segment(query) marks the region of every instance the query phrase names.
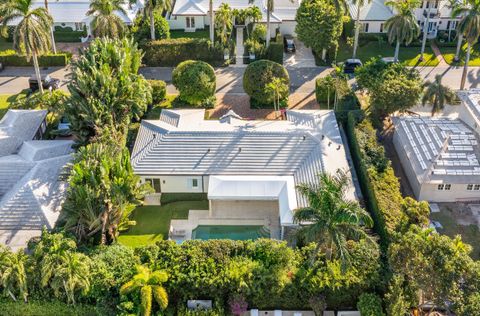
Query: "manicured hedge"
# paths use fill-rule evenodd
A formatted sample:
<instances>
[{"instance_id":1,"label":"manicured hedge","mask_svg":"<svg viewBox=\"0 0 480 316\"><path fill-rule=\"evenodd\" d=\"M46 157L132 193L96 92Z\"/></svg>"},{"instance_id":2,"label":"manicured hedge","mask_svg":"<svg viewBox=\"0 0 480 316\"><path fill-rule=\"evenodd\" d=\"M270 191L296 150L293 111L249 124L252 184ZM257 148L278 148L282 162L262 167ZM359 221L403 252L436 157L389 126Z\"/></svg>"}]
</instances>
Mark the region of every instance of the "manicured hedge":
<instances>
[{"instance_id":1,"label":"manicured hedge","mask_svg":"<svg viewBox=\"0 0 480 316\"><path fill-rule=\"evenodd\" d=\"M214 68L207 63L202 61L188 60L179 64L174 70L172 74L172 83L179 91L179 99L191 105L197 106L201 105L210 98L214 97L216 86L216 78Z\"/></svg>"},{"instance_id":2,"label":"manicured hedge","mask_svg":"<svg viewBox=\"0 0 480 316\"><path fill-rule=\"evenodd\" d=\"M83 37L84 33L85 32L79 31L63 32L59 31L55 31L54 33L54 37L56 42L81 42L81 37Z\"/></svg>"},{"instance_id":3,"label":"manicured hedge","mask_svg":"<svg viewBox=\"0 0 480 316\"><path fill-rule=\"evenodd\" d=\"M185 201L199 201L206 200L208 199L207 194L208 193L163 193L161 194L161 198L160 200L161 204L166 204L174 202Z\"/></svg>"},{"instance_id":4,"label":"manicured hedge","mask_svg":"<svg viewBox=\"0 0 480 316\"><path fill-rule=\"evenodd\" d=\"M146 43L143 47L145 54L142 62L148 66L175 66L184 61L189 60L199 60L204 61L214 66L219 66L224 64L223 50L217 47L211 47L211 43L208 39L196 38L180 38L176 39L165 39Z\"/></svg>"},{"instance_id":5,"label":"manicured hedge","mask_svg":"<svg viewBox=\"0 0 480 316\"><path fill-rule=\"evenodd\" d=\"M271 42L269 48L268 46L265 58L266 59L267 59L280 64L283 64L283 58L284 50L283 43L281 42Z\"/></svg>"},{"instance_id":6,"label":"manicured hedge","mask_svg":"<svg viewBox=\"0 0 480 316\"><path fill-rule=\"evenodd\" d=\"M6 66L15 66L22 67L33 66L33 60L29 60L24 56L18 55L15 51L11 50L0 52L0 61ZM67 53L60 53L58 54L48 54L39 56L38 60L41 67L64 66L68 64L70 57Z\"/></svg>"},{"instance_id":7,"label":"manicured hedge","mask_svg":"<svg viewBox=\"0 0 480 316\"><path fill-rule=\"evenodd\" d=\"M27 304L22 301L15 302L8 300L2 301L0 303L0 315L19 316L57 316L61 315L78 316L92 316L103 314L94 307L90 305L77 304L73 306L57 301L50 302L44 301L29 301Z\"/></svg>"}]
</instances>

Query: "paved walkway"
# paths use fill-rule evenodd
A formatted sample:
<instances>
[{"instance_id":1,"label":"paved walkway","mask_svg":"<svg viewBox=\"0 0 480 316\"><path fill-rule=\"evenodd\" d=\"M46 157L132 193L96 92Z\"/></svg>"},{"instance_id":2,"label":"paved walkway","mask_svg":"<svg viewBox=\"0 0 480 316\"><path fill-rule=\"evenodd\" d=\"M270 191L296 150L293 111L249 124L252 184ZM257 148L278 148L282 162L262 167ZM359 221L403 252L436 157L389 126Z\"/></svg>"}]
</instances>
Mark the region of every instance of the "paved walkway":
<instances>
[{"instance_id":1,"label":"paved walkway","mask_svg":"<svg viewBox=\"0 0 480 316\"><path fill-rule=\"evenodd\" d=\"M245 51L244 47L243 38L243 33L244 29L243 27L239 27L237 28L236 29L236 65L238 66L243 65L244 61L244 51Z\"/></svg>"},{"instance_id":2,"label":"paved walkway","mask_svg":"<svg viewBox=\"0 0 480 316\"><path fill-rule=\"evenodd\" d=\"M440 50L434 41L431 42L431 47L436 57L439 62L438 66L443 67L447 67L449 66L444 59L444 58Z\"/></svg>"}]
</instances>

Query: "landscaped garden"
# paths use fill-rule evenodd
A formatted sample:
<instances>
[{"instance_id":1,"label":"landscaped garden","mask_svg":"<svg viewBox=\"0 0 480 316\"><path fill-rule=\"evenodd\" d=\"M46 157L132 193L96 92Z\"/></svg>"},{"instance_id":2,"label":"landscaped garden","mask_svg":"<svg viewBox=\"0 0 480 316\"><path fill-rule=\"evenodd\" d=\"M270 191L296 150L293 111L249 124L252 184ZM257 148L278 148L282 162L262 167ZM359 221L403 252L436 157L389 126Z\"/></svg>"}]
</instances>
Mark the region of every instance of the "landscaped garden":
<instances>
[{"instance_id":1,"label":"landscaped garden","mask_svg":"<svg viewBox=\"0 0 480 316\"><path fill-rule=\"evenodd\" d=\"M424 62L419 62L421 47L416 46L408 47L401 47L399 53L399 60L409 66L436 66L439 62L432 50L429 44L427 44L424 56ZM365 62L374 57L393 57L394 55L395 47L384 40L380 41L369 41L359 45L359 48L357 52L357 58ZM339 49L337 55L337 61L342 62L352 57L353 48L345 43L345 41L339 41Z\"/></svg>"},{"instance_id":2,"label":"landscaped garden","mask_svg":"<svg viewBox=\"0 0 480 316\"><path fill-rule=\"evenodd\" d=\"M209 30L207 29L203 29L201 30L197 30L194 32L186 32L182 30L170 30L170 38L174 39L179 38L209 38Z\"/></svg>"},{"instance_id":3,"label":"landscaped garden","mask_svg":"<svg viewBox=\"0 0 480 316\"><path fill-rule=\"evenodd\" d=\"M157 241L167 239L170 226L171 219L187 219L189 210L208 210L208 200L203 200L201 201L180 201L168 203L160 206L140 206L136 208L132 214L131 220L135 221L136 225L132 226L125 232L121 233L118 239L118 242L126 246L135 247L153 244Z\"/></svg>"},{"instance_id":4,"label":"landscaped garden","mask_svg":"<svg viewBox=\"0 0 480 316\"><path fill-rule=\"evenodd\" d=\"M446 46L444 47L440 47L440 50L446 62L450 65L465 65L465 60L467 45L466 43L462 46L459 58L460 58L459 62L455 62L454 59L456 51L456 47L450 47ZM470 66L480 66L480 44L478 43L471 48L470 60L468 64Z\"/></svg>"}]
</instances>

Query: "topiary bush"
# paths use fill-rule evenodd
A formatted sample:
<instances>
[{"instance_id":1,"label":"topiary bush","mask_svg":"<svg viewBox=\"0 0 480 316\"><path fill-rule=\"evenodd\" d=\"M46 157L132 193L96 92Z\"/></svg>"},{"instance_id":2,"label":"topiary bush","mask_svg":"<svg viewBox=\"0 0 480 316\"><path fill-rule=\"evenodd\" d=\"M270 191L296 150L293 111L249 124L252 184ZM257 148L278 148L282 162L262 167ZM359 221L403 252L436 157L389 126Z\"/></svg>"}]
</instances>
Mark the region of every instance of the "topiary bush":
<instances>
[{"instance_id":1,"label":"topiary bush","mask_svg":"<svg viewBox=\"0 0 480 316\"><path fill-rule=\"evenodd\" d=\"M152 80L148 80L148 81L152 89L152 104L157 104L164 100L166 96L166 85L165 81L159 80Z\"/></svg>"},{"instance_id":2,"label":"topiary bush","mask_svg":"<svg viewBox=\"0 0 480 316\"><path fill-rule=\"evenodd\" d=\"M216 91L216 79L214 69L208 63L201 61L188 60L181 63L174 69L172 76L173 85L179 90L179 99L189 104L197 106L201 105L204 102L214 97L215 89Z\"/></svg>"},{"instance_id":3,"label":"topiary bush","mask_svg":"<svg viewBox=\"0 0 480 316\"><path fill-rule=\"evenodd\" d=\"M251 97L251 103L260 106L272 106L274 101L271 95L266 90L266 85L271 82L273 78L280 78L285 80L288 86L290 82L289 76L287 70L281 65L275 62L268 60L260 60L249 64L244 72L243 81L243 85L245 92ZM288 98L288 91L281 96L281 100L284 101Z\"/></svg>"}]
</instances>

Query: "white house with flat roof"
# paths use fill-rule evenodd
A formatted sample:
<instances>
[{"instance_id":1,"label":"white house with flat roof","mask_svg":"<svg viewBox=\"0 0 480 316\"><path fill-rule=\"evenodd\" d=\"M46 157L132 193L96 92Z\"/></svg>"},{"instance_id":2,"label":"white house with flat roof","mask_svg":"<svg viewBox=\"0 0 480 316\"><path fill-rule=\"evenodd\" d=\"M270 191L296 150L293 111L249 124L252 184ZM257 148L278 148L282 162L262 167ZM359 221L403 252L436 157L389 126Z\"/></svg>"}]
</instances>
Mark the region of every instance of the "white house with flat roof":
<instances>
[{"instance_id":1,"label":"white house with flat roof","mask_svg":"<svg viewBox=\"0 0 480 316\"><path fill-rule=\"evenodd\" d=\"M191 32L208 27L210 23L209 0L176 0L171 13L166 16L171 29L179 29ZM274 11L270 14L271 30L272 36L275 36L275 31L278 27L280 33L285 34L293 35L296 23L295 19L297 10L301 0L275 0ZM214 15L222 3L227 3L232 9L245 9L252 6L257 6L262 11L262 19L258 22L266 23L267 19L266 0L254 0L252 3L247 0L233 0L229 1L217 0L213 0L213 7Z\"/></svg>"},{"instance_id":2,"label":"white house with flat roof","mask_svg":"<svg viewBox=\"0 0 480 316\"><path fill-rule=\"evenodd\" d=\"M131 160L134 171L146 182L151 183L157 193L207 193L210 204L209 211L190 211L189 220L175 221L189 238L192 230L199 225L205 224L221 226L229 223L267 226L271 232L271 237L278 238L282 237L284 228L293 225L293 209L307 205L307 200L296 191L296 185L302 183L317 184L317 175L322 172L334 173L341 170L349 173L349 166L334 112L325 110L297 110L287 111L287 120L244 120L231 111L218 120L204 120L205 110L163 110L159 120L146 120L142 121L133 151ZM355 199L353 182L348 193L348 198Z\"/></svg>"}]
</instances>

